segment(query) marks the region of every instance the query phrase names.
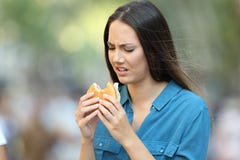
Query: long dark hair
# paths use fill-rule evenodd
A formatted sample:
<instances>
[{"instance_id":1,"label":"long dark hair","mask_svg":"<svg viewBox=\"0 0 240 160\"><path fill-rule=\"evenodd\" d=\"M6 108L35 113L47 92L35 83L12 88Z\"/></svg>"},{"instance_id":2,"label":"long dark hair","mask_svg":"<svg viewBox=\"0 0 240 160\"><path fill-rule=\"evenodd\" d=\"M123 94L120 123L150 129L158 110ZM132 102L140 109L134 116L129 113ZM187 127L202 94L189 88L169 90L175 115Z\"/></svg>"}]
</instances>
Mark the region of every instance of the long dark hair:
<instances>
[{"instance_id":1,"label":"long dark hair","mask_svg":"<svg viewBox=\"0 0 240 160\"><path fill-rule=\"evenodd\" d=\"M108 45L107 45L109 33L109 28L112 22L116 20L119 20L131 26L135 31L143 48L145 56L147 60L151 75L154 80L159 82L164 81L169 82L171 79L186 89L191 90L188 81L192 81L187 75L181 68L179 64L171 33L166 20L163 15L160 11L155 5L150 2L145 0L146 1L133 1L126 4L117 8L115 12L110 16L105 27L104 34L105 56L106 61L112 80L121 84L110 63L108 55Z\"/></svg>"}]
</instances>

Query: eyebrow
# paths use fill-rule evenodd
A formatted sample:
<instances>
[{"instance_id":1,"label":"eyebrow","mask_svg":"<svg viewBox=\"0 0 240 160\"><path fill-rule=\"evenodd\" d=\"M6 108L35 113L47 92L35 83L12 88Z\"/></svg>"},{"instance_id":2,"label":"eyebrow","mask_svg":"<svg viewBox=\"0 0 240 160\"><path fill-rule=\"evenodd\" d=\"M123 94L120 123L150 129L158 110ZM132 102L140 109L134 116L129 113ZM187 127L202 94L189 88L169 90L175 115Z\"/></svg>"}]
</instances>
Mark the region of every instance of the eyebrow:
<instances>
[{"instance_id":1,"label":"eyebrow","mask_svg":"<svg viewBox=\"0 0 240 160\"><path fill-rule=\"evenodd\" d=\"M132 46L137 46L135 44L131 43L123 43L119 45L120 47L129 46L129 45ZM111 46L114 46L114 44L112 44L112 43L108 41L107 44Z\"/></svg>"}]
</instances>

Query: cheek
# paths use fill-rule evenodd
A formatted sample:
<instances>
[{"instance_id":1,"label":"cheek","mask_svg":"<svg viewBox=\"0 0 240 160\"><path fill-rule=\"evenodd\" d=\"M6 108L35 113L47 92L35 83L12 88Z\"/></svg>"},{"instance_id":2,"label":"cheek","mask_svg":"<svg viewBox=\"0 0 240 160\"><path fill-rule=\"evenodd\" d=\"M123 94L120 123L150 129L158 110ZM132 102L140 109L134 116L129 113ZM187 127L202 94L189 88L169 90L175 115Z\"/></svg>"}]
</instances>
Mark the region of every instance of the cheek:
<instances>
[{"instance_id":1,"label":"cheek","mask_svg":"<svg viewBox=\"0 0 240 160\"><path fill-rule=\"evenodd\" d=\"M145 57L146 56L142 54L137 57L135 57L134 62L134 66L137 66L141 72L148 73L149 71L149 67L147 61Z\"/></svg>"},{"instance_id":2,"label":"cheek","mask_svg":"<svg viewBox=\"0 0 240 160\"><path fill-rule=\"evenodd\" d=\"M134 65L137 66L147 67L147 61L145 57L144 53L141 52L137 54L133 57L132 57L131 61L132 59L132 64L136 64Z\"/></svg>"}]
</instances>

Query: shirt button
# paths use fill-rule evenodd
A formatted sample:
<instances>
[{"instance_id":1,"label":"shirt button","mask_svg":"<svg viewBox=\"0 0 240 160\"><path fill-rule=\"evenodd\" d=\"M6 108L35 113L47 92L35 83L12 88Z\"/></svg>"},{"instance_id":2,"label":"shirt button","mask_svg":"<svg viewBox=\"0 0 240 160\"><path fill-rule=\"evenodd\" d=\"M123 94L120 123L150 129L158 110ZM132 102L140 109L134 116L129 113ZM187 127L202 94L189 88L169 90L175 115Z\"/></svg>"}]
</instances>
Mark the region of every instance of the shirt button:
<instances>
[{"instance_id":1,"label":"shirt button","mask_svg":"<svg viewBox=\"0 0 240 160\"><path fill-rule=\"evenodd\" d=\"M102 143L97 144L101 147L102 145L103 147L103 143Z\"/></svg>"},{"instance_id":2,"label":"shirt button","mask_svg":"<svg viewBox=\"0 0 240 160\"><path fill-rule=\"evenodd\" d=\"M163 153L164 151L164 149L162 147L160 150L160 153Z\"/></svg>"}]
</instances>

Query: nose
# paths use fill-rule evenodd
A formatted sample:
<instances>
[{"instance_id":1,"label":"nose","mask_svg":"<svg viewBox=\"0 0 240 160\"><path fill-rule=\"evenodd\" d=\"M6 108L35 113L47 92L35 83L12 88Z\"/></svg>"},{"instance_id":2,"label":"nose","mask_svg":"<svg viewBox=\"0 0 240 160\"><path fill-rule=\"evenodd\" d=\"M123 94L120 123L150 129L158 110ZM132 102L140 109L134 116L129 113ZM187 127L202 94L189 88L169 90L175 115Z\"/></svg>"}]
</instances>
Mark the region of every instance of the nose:
<instances>
[{"instance_id":1,"label":"nose","mask_svg":"<svg viewBox=\"0 0 240 160\"><path fill-rule=\"evenodd\" d=\"M123 63L124 61L124 59L122 55L121 51L117 50L116 51L113 57L113 62L118 63Z\"/></svg>"}]
</instances>

